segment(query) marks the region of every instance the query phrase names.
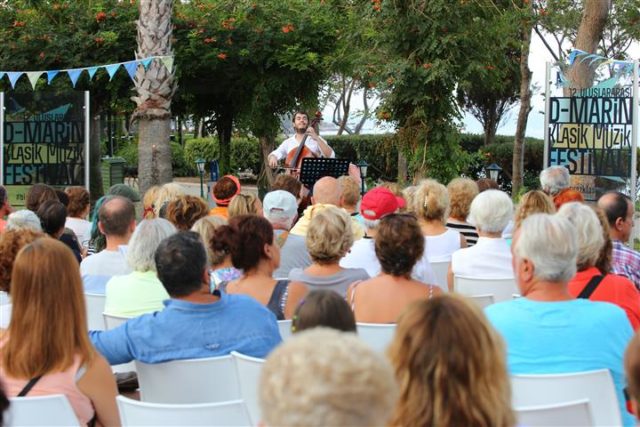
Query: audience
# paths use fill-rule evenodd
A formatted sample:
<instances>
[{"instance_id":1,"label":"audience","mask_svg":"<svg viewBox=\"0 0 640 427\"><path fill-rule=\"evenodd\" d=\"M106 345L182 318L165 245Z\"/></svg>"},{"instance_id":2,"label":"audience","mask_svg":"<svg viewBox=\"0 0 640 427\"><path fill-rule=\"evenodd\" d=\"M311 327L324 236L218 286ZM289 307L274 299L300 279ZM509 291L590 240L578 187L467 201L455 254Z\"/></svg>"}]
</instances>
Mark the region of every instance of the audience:
<instances>
[{"instance_id":1,"label":"audience","mask_svg":"<svg viewBox=\"0 0 640 427\"><path fill-rule=\"evenodd\" d=\"M52 200L59 201L59 199L54 188L50 187L49 185L37 183L32 185L27 192L25 199L25 205L27 209L35 213L38 209L42 203L48 200Z\"/></svg>"},{"instance_id":2,"label":"audience","mask_svg":"<svg viewBox=\"0 0 640 427\"><path fill-rule=\"evenodd\" d=\"M17 254L23 247L37 239L44 236L43 232L34 231L30 229L22 230L8 230L0 235L0 290L9 294L11 293L11 278L13 267Z\"/></svg>"},{"instance_id":3,"label":"audience","mask_svg":"<svg viewBox=\"0 0 640 427\"><path fill-rule=\"evenodd\" d=\"M186 194L181 184L171 182L163 184L157 192L156 198L153 203L154 214L156 218L165 218L164 213L166 213L166 206L169 202L178 198Z\"/></svg>"},{"instance_id":4,"label":"audience","mask_svg":"<svg viewBox=\"0 0 640 427\"><path fill-rule=\"evenodd\" d=\"M224 225L217 228L211 241L212 250L230 253L234 267L243 271L242 276L236 280L221 282L218 287L221 291L231 294L244 294L252 297L265 306L280 320L289 319L293 314L295 308L307 291L306 287L299 283L290 284L288 280L279 280L273 279L273 273L280 263L280 250L275 240L272 226L265 218L254 215L241 215L230 219L228 225Z\"/></svg>"},{"instance_id":5,"label":"audience","mask_svg":"<svg viewBox=\"0 0 640 427\"><path fill-rule=\"evenodd\" d=\"M416 302L400 317L394 338L388 351L400 389L400 397L389 425L398 426L455 426L514 427L516 421L511 405L510 381L507 372L504 344L479 309L459 296L446 295L429 300Z\"/></svg>"},{"instance_id":6,"label":"audience","mask_svg":"<svg viewBox=\"0 0 640 427\"><path fill-rule=\"evenodd\" d=\"M236 195L240 194L241 186L238 178L232 175L225 175L217 181L211 190L211 194L216 206L210 210L209 215L218 215L228 219L228 207L230 202Z\"/></svg>"},{"instance_id":7,"label":"audience","mask_svg":"<svg viewBox=\"0 0 640 427\"><path fill-rule=\"evenodd\" d=\"M338 293L328 290L315 290L308 293L300 302L293 316L291 326L292 332L297 333L311 328L322 327L330 328L345 332L357 332L356 323L353 312L345 300Z\"/></svg>"},{"instance_id":8,"label":"audience","mask_svg":"<svg viewBox=\"0 0 640 427\"><path fill-rule=\"evenodd\" d=\"M353 244L352 220L344 210L333 206L327 206L315 213L308 225L306 236L306 246L312 261L311 265L305 269L295 268L290 271L289 278L293 283L297 282L306 284L310 289L326 289L335 291L345 298L348 286L357 280L365 280L370 278L365 269L357 268L342 268L339 263L340 259L346 254Z\"/></svg>"},{"instance_id":9,"label":"audience","mask_svg":"<svg viewBox=\"0 0 640 427\"><path fill-rule=\"evenodd\" d=\"M67 210L62 202L54 200L47 200L40 205L36 213L40 220L43 231L53 238L61 241L71 249L78 263L82 262L82 249L75 235L70 229L68 233L65 233L65 223L67 215Z\"/></svg>"},{"instance_id":10,"label":"audience","mask_svg":"<svg viewBox=\"0 0 640 427\"><path fill-rule=\"evenodd\" d=\"M361 188L354 178L348 175L345 175L338 178L338 183L341 189L342 193L339 205L354 219L364 226L363 219L358 209L358 203L360 200L360 194Z\"/></svg>"},{"instance_id":11,"label":"audience","mask_svg":"<svg viewBox=\"0 0 640 427\"><path fill-rule=\"evenodd\" d=\"M418 186L413 196L411 209L417 216L423 234L426 238L427 254L430 262L446 261L450 261L452 253L461 248L466 246L466 240L460 233L445 226L445 219L446 213L449 207L449 199L446 187L434 180L428 179L421 182Z\"/></svg>"},{"instance_id":12,"label":"audience","mask_svg":"<svg viewBox=\"0 0 640 427\"><path fill-rule=\"evenodd\" d=\"M449 195L450 201L449 217L446 223L446 227L457 231L464 236L468 247L472 246L477 242L478 238L476 227L468 223L468 219L470 207L473 200L479 193L478 186L473 180L466 178L454 178L447 186L447 191Z\"/></svg>"},{"instance_id":13,"label":"audience","mask_svg":"<svg viewBox=\"0 0 640 427\"><path fill-rule=\"evenodd\" d=\"M233 197L228 207L228 218L243 215L254 215L263 216L263 209L262 204L257 196L253 193L240 193Z\"/></svg>"},{"instance_id":14,"label":"audience","mask_svg":"<svg viewBox=\"0 0 640 427\"><path fill-rule=\"evenodd\" d=\"M40 232L42 232L42 227L40 223L40 220L36 214L29 210L25 209L12 212L8 217L6 225L5 230L30 230Z\"/></svg>"},{"instance_id":15,"label":"audience","mask_svg":"<svg viewBox=\"0 0 640 427\"><path fill-rule=\"evenodd\" d=\"M630 248L626 244L630 239L632 229L634 225L634 207L630 198L622 193L616 192L608 192L601 196L598 201L598 206L604 210L608 220L610 237L613 242L612 263L612 273L626 277L634 283L636 288L640 289L640 253Z\"/></svg>"},{"instance_id":16,"label":"audience","mask_svg":"<svg viewBox=\"0 0 640 427\"><path fill-rule=\"evenodd\" d=\"M9 200L7 191L4 186L0 185L0 233L2 233L6 226L6 221L4 218L8 216L13 210L13 209Z\"/></svg>"},{"instance_id":17,"label":"audience","mask_svg":"<svg viewBox=\"0 0 640 427\"><path fill-rule=\"evenodd\" d=\"M521 198L516 210L515 217L514 216L515 229L519 228L522 222L529 216L536 213L541 213L552 214L556 212L556 209L551 198L545 192L538 190L533 190L524 194Z\"/></svg>"},{"instance_id":18,"label":"audience","mask_svg":"<svg viewBox=\"0 0 640 427\"><path fill-rule=\"evenodd\" d=\"M627 381L627 391L629 395L629 400L631 409L637 420L640 419L640 334L636 333L626 349L624 357L624 364Z\"/></svg>"},{"instance_id":19,"label":"audience","mask_svg":"<svg viewBox=\"0 0 640 427\"><path fill-rule=\"evenodd\" d=\"M120 184L115 184L111 186L108 190L106 194L108 196L120 196L129 199L132 203L136 203L141 201L141 197L137 190L128 185L123 183L118 183ZM175 183L171 185L176 185Z\"/></svg>"},{"instance_id":20,"label":"audience","mask_svg":"<svg viewBox=\"0 0 640 427\"><path fill-rule=\"evenodd\" d=\"M272 224L277 244L281 251L281 255L280 266L275 270L273 274L275 278L288 278L290 271L294 268L306 268L312 263L306 248L305 237L289 233L297 218L297 202L295 198L291 193L281 190L275 190L266 194L263 201L264 217Z\"/></svg>"},{"instance_id":21,"label":"audience","mask_svg":"<svg viewBox=\"0 0 640 427\"><path fill-rule=\"evenodd\" d=\"M596 265L605 244L604 232L597 216L593 209L581 203L572 202L562 205L557 213L571 222L576 229L576 237L578 246L577 265L577 273L570 281L568 286L569 292L574 297L613 303L624 309L633 329L637 330L640 325L640 294L631 281L624 277L599 271Z\"/></svg>"},{"instance_id":22,"label":"audience","mask_svg":"<svg viewBox=\"0 0 640 427\"><path fill-rule=\"evenodd\" d=\"M78 186L73 186L65 188L65 193L69 199L69 203L67 207L67 216L65 226L73 231L77 237L79 242L83 248L88 248L91 235L91 223L87 220L90 210L90 194L84 187Z\"/></svg>"},{"instance_id":23,"label":"audience","mask_svg":"<svg viewBox=\"0 0 640 427\"><path fill-rule=\"evenodd\" d=\"M220 356L236 351L250 356L264 358L281 340L275 316L251 297L216 292L210 293L206 250L197 233L188 231L175 234L162 241L155 254L155 262L158 276L171 298L164 302L165 308L161 311L136 317L117 328L106 331L90 331L90 337L96 348L112 365L126 363L136 360L146 363L158 363L179 359L188 359Z\"/></svg>"},{"instance_id":24,"label":"audience","mask_svg":"<svg viewBox=\"0 0 640 427\"><path fill-rule=\"evenodd\" d=\"M390 365L353 334L322 328L318 328L296 334L276 349L267 359L262 370L259 389L259 397L262 420L261 425L289 427L298 426L314 427L333 426L367 427L377 425L388 425L397 397L397 388Z\"/></svg>"},{"instance_id":25,"label":"audience","mask_svg":"<svg viewBox=\"0 0 640 427\"><path fill-rule=\"evenodd\" d=\"M128 274L114 276L106 284L104 312L109 315L125 317L134 317L142 314L163 310L163 301L169 299L169 295L157 277L154 256L156 251L162 240L176 233L176 229L169 221L160 218L141 221L136 228L127 247L126 261L132 272Z\"/></svg>"},{"instance_id":26,"label":"audience","mask_svg":"<svg viewBox=\"0 0 640 427\"><path fill-rule=\"evenodd\" d=\"M91 255L102 251L106 246L106 238L100 230L98 225L99 219L99 212L104 202L105 202L112 197L104 196L98 199L95 204L93 210L91 217L91 236L87 253L87 255Z\"/></svg>"},{"instance_id":27,"label":"audience","mask_svg":"<svg viewBox=\"0 0 640 427\"><path fill-rule=\"evenodd\" d=\"M117 394L116 382L107 363L92 347L87 334L86 310L81 281L76 262L70 250L61 242L48 238L40 238L24 247L17 256L11 277L13 306L11 323L0 341L0 373L9 396L17 396L30 382L33 386L27 393L27 397L54 394L65 394L81 425L88 425L95 416L98 425L120 425L115 398Z\"/></svg>"},{"instance_id":28,"label":"audience","mask_svg":"<svg viewBox=\"0 0 640 427\"><path fill-rule=\"evenodd\" d=\"M184 195L168 202L166 210L166 219L172 223L179 231L186 231L192 228L196 221L208 215L208 206L201 198L194 196Z\"/></svg>"},{"instance_id":29,"label":"audience","mask_svg":"<svg viewBox=\"0 0 640 427\"><path fill-rule=\"evenodd\" d=\"M556 209L559 209L562 204L569 202L583 202L585 197L578 191L570 188L570 177L568 169L563 166L551 166L540 172L540 181L542 189L545 193L551 196Z\"/></svg>"},{"instance_id":30,"label":"audience","mask_svg":"<svg viewBox=\"0 0 640 427\"><path fill-rule=\"evenodd\" d=\"M156 218L155 211L155 204L161 187L156 185L149 188L145 193L142 199L142 209L143 207L142 219L151 219Z\"/></svg>"},{"instance_id":31,"label":"audience","mask_svg":"<svg viewBox=\"0 0 640 427\"><path fill-rule=\"evenodd\" d=\"M353 283L349 289L347 298L358 322L373 323L395 323L398 317L409 304L414 301L432 297L442 292L436 285L427 285L411 278L411 273L415 264L423 255L425 244L420 228L414 216L403 214L391 214L382 218L378 227L375 243L375 253L381 267L381 273L368 280Z\"/></svg>"},{"instance_id":32,"label":"audience","mask_svg":"<svg viewBox=\"0 0 640 427\"><path fill-rule=\"evenodd\" d=\"M104 294L106 284L112 276L128 274L132 271L128 265L125 257L126 247L135 229L135 210L133 204L129 199L119 196L109 196L100 207L98 213L98 229L105 235L106 241L105 249L84 259L80 266L85 292L91 293Z\"/></svg>"},{"instance_id":33,"label":"audience","mask_svg":"<svg viewBox=\"0 0 640 427\"><path fill-rule=\"evenodd\" d=\"M568 220L558 215L534 214L526 219L516 232L512 246L514 271L522 297L509 301L491 305L485 309L487 317L506 342L509 368L511 374L543 374L575 372L609 368L615 385L624 425L631 425L631 418L625 408L625 400L623 395L624 379L622 368L624 350L632 336L633 332L624 311L613 304L576 299L569 293L568 282L575 276L578 252L577 231Z\"/></svg>"},{"instance_id":34,"label":"audience","mask_svg":"<svg viewBox=\"0 0 640 427\"><path fill-rule=\"evenodd\" d=\"M505 228L513 216L513 205L509 195L499 190L486 190L478 195L471 204L469 221L475 225L479 236L477 243L473 247L461 249L453 253L450 266L448 279L449 289L454 290L454 275L478 278L490 278L495 279L510 278L514 276L511 261L512 257L509 245L502 235Z\"/></svg>"},{"instance_id":35,"label":"audience","mask_svg":"<svg viewBox=\"0 0 640 427\"><path fill-rule=\"evenodd\" d=\"M492 189L498 190L501 188L500 187L496 181L492 179L488 178L481 178L476 181L476 183L478 187L479 193L481 193L487 190Z\"/></svg>"}]
</instances>

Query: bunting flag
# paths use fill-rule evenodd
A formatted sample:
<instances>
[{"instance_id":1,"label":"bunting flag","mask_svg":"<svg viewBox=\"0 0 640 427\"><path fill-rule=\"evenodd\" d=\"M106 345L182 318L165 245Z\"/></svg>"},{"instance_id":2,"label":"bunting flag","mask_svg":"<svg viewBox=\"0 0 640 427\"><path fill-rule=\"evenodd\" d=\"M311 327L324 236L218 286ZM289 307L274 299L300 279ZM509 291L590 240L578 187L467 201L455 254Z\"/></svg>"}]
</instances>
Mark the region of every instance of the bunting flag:
<instances>
[{"instance_id":1,"label":"bunting flag","mask_svg":"<svg viewBox=\"0 0 640 427\"><path fill-rule=\"evenodd\" d=\"M124 67L131 80L135 80L135 76L139 65L141 65L147 70L154 59L158 59L169 72L173 71L174 56L154 56L141 59L112 64L62 70L24 71L0 71L0 79L4 78L5 74L8 78L12 88L14 88L18 80L25 74L34 90L37 83L41 76L46 73L47 80L47 84L51 84L54 78L61 72L66 73L74 88L83 71L87 71L90 80L92 80L98 70L102 68L106 70L111 81L121 65Z\"/></svg>"}]
</instances>

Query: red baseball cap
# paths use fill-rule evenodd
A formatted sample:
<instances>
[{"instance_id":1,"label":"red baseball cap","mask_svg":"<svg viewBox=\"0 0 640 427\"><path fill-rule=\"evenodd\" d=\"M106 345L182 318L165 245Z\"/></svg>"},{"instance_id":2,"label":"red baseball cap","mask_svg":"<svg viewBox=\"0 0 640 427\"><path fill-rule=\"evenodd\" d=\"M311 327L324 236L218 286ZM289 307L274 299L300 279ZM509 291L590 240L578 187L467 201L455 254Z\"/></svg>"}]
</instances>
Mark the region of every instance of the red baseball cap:
<instances>
[{"instance_id":1,"label":"red baseball cap","mask_svg":"<svg viewBox=\"0 0 640 427\"><path fill-rule=\"evenodd\" d=\"M384 187L376 187L365 194L361 200L360 209L360 213L365 219L372 220L376 220L380 219L386 215L394 213L400 208L404 207L406 203L404 199L396 196L388 189Z\"/></svg>"}]
</instances>

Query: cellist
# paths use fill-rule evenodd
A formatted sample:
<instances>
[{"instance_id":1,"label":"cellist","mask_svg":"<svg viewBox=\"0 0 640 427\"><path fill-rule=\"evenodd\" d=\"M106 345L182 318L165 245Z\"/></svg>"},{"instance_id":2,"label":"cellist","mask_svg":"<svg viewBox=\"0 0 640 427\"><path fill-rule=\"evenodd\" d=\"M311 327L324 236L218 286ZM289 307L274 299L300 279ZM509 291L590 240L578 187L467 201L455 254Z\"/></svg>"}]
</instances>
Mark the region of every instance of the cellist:
<instances>
[{"instance_id":1,"label":"cellist","mask_svg":"<svg viewBox=\"0 0 640 427\"><path fill-rule=\"evenodd\" d=\"M307 113L300 111L296 111L293 117L293 125L295 134L282 142L279 147L269 154L268 161L270 167L275 168L278 166L278 161L287 157L293 151L297 150L306 135L305 145L316 157L335 158L335 154L333 150L328 144L316 131L312 126L309 126L309 119ZM294 167L296 165L286 165Z\"/></svg>"}]
</instances>

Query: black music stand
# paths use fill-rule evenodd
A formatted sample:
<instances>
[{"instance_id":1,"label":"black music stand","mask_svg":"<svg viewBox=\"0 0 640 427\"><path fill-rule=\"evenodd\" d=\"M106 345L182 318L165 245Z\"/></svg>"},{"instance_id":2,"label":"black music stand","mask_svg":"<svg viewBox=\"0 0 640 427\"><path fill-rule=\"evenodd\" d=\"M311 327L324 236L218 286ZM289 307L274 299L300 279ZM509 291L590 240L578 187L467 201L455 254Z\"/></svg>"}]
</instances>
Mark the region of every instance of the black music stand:
<instances>
[{"instance_id":1,"label":"black music stand","mask_svg":"<svg viewBox=\"0 0 640 427\"><path fill-rule=\"evenodd\" d=\"M349 165L350 161L347 159L323 158L313 158L307 157L302 160L300 172L300 180L304 185L310 189L312 189L316 181L323 177L328 176L336 178L348 174Z\"/></svg>"}]
</instances>

